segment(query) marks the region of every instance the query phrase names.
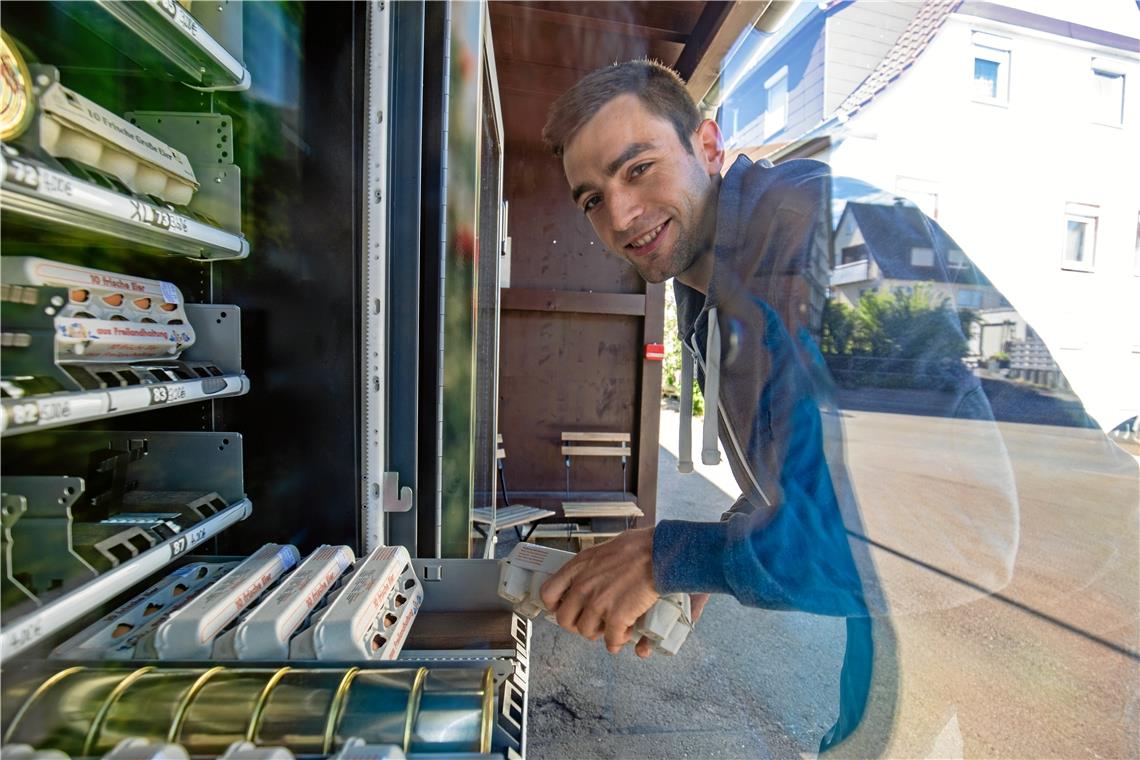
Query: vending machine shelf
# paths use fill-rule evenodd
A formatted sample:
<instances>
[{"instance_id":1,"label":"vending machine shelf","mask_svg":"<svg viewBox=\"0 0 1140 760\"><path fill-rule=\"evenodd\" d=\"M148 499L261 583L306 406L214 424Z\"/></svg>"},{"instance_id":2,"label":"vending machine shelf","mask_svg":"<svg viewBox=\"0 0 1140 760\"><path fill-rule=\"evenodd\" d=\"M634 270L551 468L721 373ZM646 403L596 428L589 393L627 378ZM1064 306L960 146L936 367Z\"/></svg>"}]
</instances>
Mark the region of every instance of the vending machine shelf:
<instances>
[{"instance_id":1,"label":"vending machine shelf","mask_svg":"<svg viewBox=\"0 0 1140 760\"><path fill-rule=\"evenodd\" d=\"M240 4L220 3L201 3L202 8L210 13L210 31L206 24L175 0L149 0L127 3L114 0L98 0L92 3L62 3L64 9L97 34L120 47L126 54L148 69L158 68L179 81L208 90L246 90L251 84L250 74L240 59L217 39L224 35L232 48L240 45L242 27Z\"/></svg>"},{"instance_id":2,"label":"vending machine shelf","mask_svg":"<svg viewBox=\"0 0 1140 760\"><path fill-rule=\"evenodd\" d=\"M3 190L0 201L3 210L52 226L97 233L146 247L152 252L177 255L209 261L246 258L250 250L248 242L242 235L213 226L188 214L51 168L42 162L25 156L10 145L4 145L0 160L0 180Z\"/></svg>"},{"instance_id":3,"label":"vending machine shelf","mask_svg":"<svg viewBox=\"0 0 1140 760\"><path fill-rule=\"evenodd\" d=\"M58 631L119 594L125 589L143 580L176 558L251 514L253 504L247 499L242 499L221 510L184 533L178 533L134 558L103 574L84 585L5 625L0 633L0 663L44 641L46 637Z\"/></svg>"},{"instance_id":4,"label":"vending machine shelf","mask_svg":"<svg viewBox=\"0 0 1140 760\"><path fill-rule=\"evenodd\" d=\"M52 303L67 303L68 291L63 288L41 288L5 284L1 306L5 326L2 353L5 368L0 385L0 437L99 420L148 410L246 394L251 386L241 366L241 310L234 305L184 304L185 317L194 330L194 343L179 356L164 360L57 362L56 331L70 329L56 315L60 308ZM160 324L149 325L126 322L106 322L108 330L123 325L134 330L149 327L164 329ZM75 320L80 330L85 320Z\"/></svg>"}]
</instances>

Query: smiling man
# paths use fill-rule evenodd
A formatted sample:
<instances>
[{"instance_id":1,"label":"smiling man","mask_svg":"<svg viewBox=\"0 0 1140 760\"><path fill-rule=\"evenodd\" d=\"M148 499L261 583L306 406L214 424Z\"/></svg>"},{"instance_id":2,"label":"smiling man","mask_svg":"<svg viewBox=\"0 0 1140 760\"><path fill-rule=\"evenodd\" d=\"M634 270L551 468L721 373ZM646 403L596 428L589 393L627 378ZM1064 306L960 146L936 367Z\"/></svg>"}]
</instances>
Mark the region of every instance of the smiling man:
<instances>
[{"instance_id":1,"label":"smiling man","mask_svg":"<svg viewBox=\"0 0 1140 760\"><path fill-rule=\"evenodd\" d=\"M861 719L869 686L872 648L862 580L852 555L824 455L810 340L793 340L771 305L782 297L770 275L805 259L827 236L828 169L816 161L791 161L776 167L739 158L722 178L725 155L721 133L715 121L703 120L676 73L651 61L633 61L595 71L569 90L552 107L543 137L562 162L573 200L607 248L624 258L650 283L675 278L680 337L685 347L683 377L692 377L693 358L711 411L706 415L703 452L706 463L716 462L718 434L743 494L719 522L661 521L657 526L626 531L611 542L583 551L542 587L543 599L563 627L592 640L602 637L615 654L630 638L633 624L663 593L690 592L696 619L711 593L730 594L746 605L842 616L849 620L839 720L820 747L826 748L849 734ZM649 641L637 642L638 655L649 657Z\"/></svg>"}]
</instances>

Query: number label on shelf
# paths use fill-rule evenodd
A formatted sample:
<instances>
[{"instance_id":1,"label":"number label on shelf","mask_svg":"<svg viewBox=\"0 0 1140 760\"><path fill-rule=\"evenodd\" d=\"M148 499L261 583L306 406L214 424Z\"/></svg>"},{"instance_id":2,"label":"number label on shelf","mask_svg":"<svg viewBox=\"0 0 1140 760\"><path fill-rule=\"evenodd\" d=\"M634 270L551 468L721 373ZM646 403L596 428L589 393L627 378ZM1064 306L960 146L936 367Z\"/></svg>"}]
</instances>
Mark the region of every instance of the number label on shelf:
<instances>
[{"instance_id":1,"label":"number label on shelf","mask_svg":"<svg viewBox=\"0 0 1140 760\"><path fill-rule=\"evenodd\" d=\"M187 388L183 385L175 385L171 386L156 386L150 388L151 398L151 405L159 405L176 403L183 401L188 398L188 393Z\"/></svg>"},{"instance_id":2,"label":"number label on shelf","mask_svg":"<svg viewBox=\"0 0 1140 760\"><path fill-rule=\"evenodd\" d=\"M40 181L39 174L36 168L14 160L9 163L10 171L9 176L14 183L33 189L38 189Z\"/></svg>"},{"instance_id":3,"label":"number label on shelf","mask_svg":"<svg viewBox=\"0 0 1140 760\"><path fill-rule=\"evenodd\" d=\"M188 233L187 220L179 215L168 212L139 201L130 200L131 210L130 220L151 225L163 230L184 233Z\"/></svg>"},{"instance_id":4,"label":"number label on shelf","mask_svg":"<svg viewBox=\"0 0 1140 760\"><path fill-rule=\"evenodd\" d=\"M37 403L32 402L13 405L7 409L9 426L16 427L32 426L36 425L39 419L39 407Z\"/></svg>"},{"instance_id":5,"label":"number label on shelf","mask_svg":"<svg viewBox=\"0 0 1140 760\"><path fill-rule=\"evenodd\" d=\"M174 540L170 545L170 558L172 559L188 551L196 546L207 538L207 531L203 528L197 528L186 533Z\"/></svg>"}]
</instances>

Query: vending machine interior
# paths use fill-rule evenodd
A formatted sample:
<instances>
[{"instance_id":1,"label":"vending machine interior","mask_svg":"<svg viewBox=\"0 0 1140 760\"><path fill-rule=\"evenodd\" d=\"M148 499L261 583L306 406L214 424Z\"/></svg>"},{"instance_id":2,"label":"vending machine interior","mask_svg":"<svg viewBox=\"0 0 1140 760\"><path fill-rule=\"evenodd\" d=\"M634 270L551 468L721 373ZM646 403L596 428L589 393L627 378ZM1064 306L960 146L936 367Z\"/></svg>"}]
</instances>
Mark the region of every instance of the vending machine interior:
<instances>
[{"instance_id":1,"label":"vending machine interior","mask_svg":"<svg viewBox=\"0 0 1140 760\"><path fill-rule=\"evenodd\" d=\"M500 564L472 558L472 506L494 505L499 255L503 242L502 124L486 6L476 2L45 1L4 4L0 109L2 504L0 751L12 758L522 757L524 753L530 623L499 596Z\"/></svg>"}]
</instances>

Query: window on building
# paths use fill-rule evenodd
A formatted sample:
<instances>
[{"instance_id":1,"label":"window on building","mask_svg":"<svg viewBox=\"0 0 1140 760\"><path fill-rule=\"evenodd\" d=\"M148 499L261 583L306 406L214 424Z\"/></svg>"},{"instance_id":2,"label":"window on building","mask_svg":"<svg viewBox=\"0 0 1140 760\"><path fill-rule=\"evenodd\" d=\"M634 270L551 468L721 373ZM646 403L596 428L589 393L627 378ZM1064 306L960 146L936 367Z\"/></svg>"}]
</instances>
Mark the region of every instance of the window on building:
<instances>
[{"instance_id":1,"label":"window on building","mask_svg":"<svg viewBox=\"0 0 1140 760\"><path fill-rule=\"evenodd\" d=\"M933 267L934 263L934 252L932 248L914 247L911 250L911 266Z\"/></svg>"},{"instance_id":2,"label":"window on building","mask_svg":"<svg viewBox=\"0 0 1140 760\"><path fill-rule=\"evenodd\" d=\"M1005 105L1009 99L1009 77L1011 57L1009 39L979 32L973 34L973 98L978 101Z\"/></svg>"},{"instance_id":3,"label":"window on building","mask_svg":"<svg viewBox=\"0 0 1140 760\"><path fill-rule=\"evenodd\" d=\"M766 98L767 105L764 120L764 136L767 138L784 129L787 123L788 101L788 94L787 67L783 67L765 82Z\"/></svg>"},{"instance_id":4,"label":"window on building","mask_svg":"<svg viewBox=\"0 0 1140 760\"><path fill-rule=\"evenodd\" d=\"M958 290L957 299L959 308L981 308L982 304L982 292L975 290Z\"/></svg>"},{"instance_id":5,"label":"window on building","mask_svg":"<svg viewBox=\"0 0 1140 760\"><path fill-rule=\"evenodd\" d=\"M1092 115L1095 122L1107 125L1118 126L1123 125L1125 77L1124 73L1109 63L1094 58L1092 70Z\"/></svg>"},{"instance_id":6,"label":"window on building","mask_svg":"<svg viewBox=\"0 0 1140 760\"><path fill-rule=\"evenodd\" d=\"M1066 205L1064 249L1062 267L1068 269L1091 271L1094 265L1098 216L1098 207L1081 204L1071 203Z\"/></svg>"},{"instance_id":7,"label":"window on building","mask_svg":"<svg viewBox=\"0 0 1140 760\"><path fill-rule=\"evenodd\" d=\"M966 258L964 252L958 249L949 249L947 256L949 267L956 268L964 268L967 264Z\"/></svg>"}]
</instances>

